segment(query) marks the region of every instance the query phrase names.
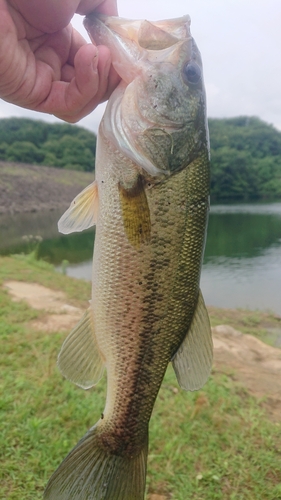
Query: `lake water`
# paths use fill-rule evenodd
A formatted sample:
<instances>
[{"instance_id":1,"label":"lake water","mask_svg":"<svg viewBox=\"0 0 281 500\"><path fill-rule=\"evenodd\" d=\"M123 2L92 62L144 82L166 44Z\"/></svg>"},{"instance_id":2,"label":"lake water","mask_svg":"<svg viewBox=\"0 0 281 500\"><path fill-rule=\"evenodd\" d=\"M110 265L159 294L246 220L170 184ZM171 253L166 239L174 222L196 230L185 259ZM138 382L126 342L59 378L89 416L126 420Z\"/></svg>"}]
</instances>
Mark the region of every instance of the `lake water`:
<instances>
[{"instance_id":1,"label":"lake water","mask_svg":"<svg viewBox=\"0 0 281 500\"><path fill-rule=\"evenodd\" d=\"M220 307L271 310L281 316L281 203L263 204L214 205L211 209L205 255L201 281L201 286L206 304ZM6 217L0 216L0 254L17 253L30 250L35 246L34 236L40 235L43 239L38 248L38 255L56 265L60 270L62 261L68 261L65 272L70 276L90 280L94 234L94 230L66 236L57 234L57 221L61 213L55 211L46 213L22 214Z\"/></svg>"}]
</instances>

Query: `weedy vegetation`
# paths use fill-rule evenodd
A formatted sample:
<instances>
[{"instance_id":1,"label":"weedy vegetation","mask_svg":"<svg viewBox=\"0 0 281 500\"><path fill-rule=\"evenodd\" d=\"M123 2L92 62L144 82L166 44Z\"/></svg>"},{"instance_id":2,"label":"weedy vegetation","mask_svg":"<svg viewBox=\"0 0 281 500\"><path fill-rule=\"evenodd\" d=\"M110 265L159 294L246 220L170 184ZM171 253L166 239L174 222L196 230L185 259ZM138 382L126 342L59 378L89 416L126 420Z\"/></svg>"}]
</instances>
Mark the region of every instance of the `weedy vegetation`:
<instances>
[{"instance_id":1,"label":"weedy vegetation","mask_svg":"<svg viewBox=\"0 0 281 500\"><path fill-rule=\"evenodd\" d=\"M22 302L14 302L3 285L6 280L14 279L42 284L56 290L64 290L70 303L86 307L90 292L90 284L83 281L78 281L56 273L50 265L30 257L19 256L11 258L0 258L0 335L1 339L0 436L1 444L0 499L19 500L40 499L48 478L67 453L100 416L104 406L106 381L105 377L93 390L85 392L63 379L56 367L56 357L66 333L57 332L50 334L32 329L28 323L42 314ZM179 388L171 368L169 368L162 385L154 410L150 427L150 450L148 464L147 499L154 493L172 500L274 500L281 499L281 424L269 421L260 402L228 376L214 372L205 387L200 392L186 393ZM246 326L254 333L258 317L244 315ZM218 324L219 312L212 309L213 322Z\"/></svg>"}]
</instances>

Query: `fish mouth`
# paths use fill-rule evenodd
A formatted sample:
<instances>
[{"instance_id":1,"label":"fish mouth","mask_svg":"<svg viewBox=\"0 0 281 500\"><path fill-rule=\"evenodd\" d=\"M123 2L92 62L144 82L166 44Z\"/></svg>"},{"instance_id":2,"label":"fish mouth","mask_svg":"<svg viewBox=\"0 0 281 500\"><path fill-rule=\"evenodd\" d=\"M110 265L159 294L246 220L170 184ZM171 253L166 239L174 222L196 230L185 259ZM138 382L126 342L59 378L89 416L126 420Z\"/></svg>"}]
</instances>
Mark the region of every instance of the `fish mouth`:
<instances>
[{"instance_id":1,"label":"fish mouth","mask_svg":"<svg viewBox=\"0 0 281 500\"><path fill-rule=\"evenodd\" d=\"M106 45L110 49L112 65L122 79L109 100L100 128L101 135L107 138L120 151L144 172L153 177L162 178L171 174L168 159L174 155L174 134L177 134L177 139L185 135L185 128L188 118L181 110L187 86L183 80L182 68L193 58L194 42L190 33L190 16L160 21L132 20L90 13L84 20L84 24L94 45ZM165 155L162 151L165 146Z\"/></svg>"},{"instance_id":2,"label":"fish mouth","mask_svg":"<svg viewBox=\"0 0 281 500\"><path fill-rule=\"evenodd\" d=\"M149 63L165 61L169 60L169 55L174 58L175 48L188 40L192 39L190 33L190 18L188 15L170 20L151 22L144 20L130 20L118 17L107 16L100 14L92 13L87 15L84 21L84 25L92 41L96 45L105 45L110 49L112 57L112 63L115 69L124 82L128 84L136 78L136 76L146 70Z\"/></svg>"}]
</instances>

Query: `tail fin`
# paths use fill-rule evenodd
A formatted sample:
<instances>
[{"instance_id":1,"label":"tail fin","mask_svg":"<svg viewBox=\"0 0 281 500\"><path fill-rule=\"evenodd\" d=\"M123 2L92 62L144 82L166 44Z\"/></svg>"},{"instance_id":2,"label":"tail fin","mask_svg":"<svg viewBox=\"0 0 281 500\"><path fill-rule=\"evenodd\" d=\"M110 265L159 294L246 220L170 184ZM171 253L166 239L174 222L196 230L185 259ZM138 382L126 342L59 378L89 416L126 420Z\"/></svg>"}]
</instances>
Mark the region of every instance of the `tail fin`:
<instances>
[{"instance_id":1,"label":"tail fin","mask_svg":"<svg viewBox=\"0 0 281 500\"><path fill-rule=\"evenodd\" d=\"M145 493L146 468L147 458L147 440L139 455L131 458L122 456L113 455L98 446L97 431L97 426L95 426L81 439L60 465L51 477L44 492L44 500L143 500Z\"/></svg>"}]
</instances>

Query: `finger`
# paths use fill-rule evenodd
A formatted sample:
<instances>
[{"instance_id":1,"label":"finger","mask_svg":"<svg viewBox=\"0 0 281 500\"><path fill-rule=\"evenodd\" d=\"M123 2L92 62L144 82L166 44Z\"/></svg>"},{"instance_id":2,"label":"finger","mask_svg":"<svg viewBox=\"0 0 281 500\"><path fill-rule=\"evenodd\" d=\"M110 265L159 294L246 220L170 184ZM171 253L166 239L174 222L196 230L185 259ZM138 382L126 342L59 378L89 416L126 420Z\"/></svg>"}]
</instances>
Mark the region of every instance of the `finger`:
<instances>
[{"instance_id":1,"label":"finger","mask_svg":"<svg viewBox=\"0 0 281 500\"><path fill-rule=\"evenodd\" d=\"M32 26L45 33L55 33L68 25L75 12L77 7L79 4L79 0L66 0L62 1L54 0L43 1L33 0L13 0L13 5L21 14L24 19Z\"/></svg>"},{"instance_id":2,"label":"finger","mask_svg":"<svg viewBox=\"0 0 281 500\"><path fill-rule=\"evenodd\" d=\"M118 15L117 6L117 0L82 0L79 5L76 11L78 13L82 15L85 15L96 10L96 12L99 12L107 15L116 16Z\"/></svg>"},{"instance_id":3,"label":"finger","mask_svg":"<svg viewBox=\"0 0 281 500\"><path fill-rule=\"evenodd\" d=\"M63 120L74 123L78 121L89 114L101 103L107 100L120 81L120 77L111 65L108 75L104 74L103 76L99 78L99 90L95 96L77 113L71 117L67 116L60 116ZM98 46L99 50L102 48ZM103 84L100 83L102 80ZM107 88L107 90L104 89Z\"/></svg>"},{"instance_id":4,"label":"finger","mask_svg":"<svg viewBox=\"0 0 281 500\"><path fill-rule=\"evenodd\" d=\"M77 98L80 94L81 99L89 100L97 93L99 85L98 64L100 56L97 47L91 44L89 44L82 47L77 53L74 59L74 63L75 77L72 81L69 88L69 99L72 100L72 92L75 97L77 92Z\"/></svg>"},{"instance_id":5,"label":"finger","mask_svg":"<svg viewBox=\"0 0 281 500\"><path fill-rule=\"evenodd\" d=\"M105 95L108 93L109 77L111 65L111 58L109 49L104 46L100 46L96 49L98 50L97 65L97 71L95 81L93 86L93 81L86 81L85 67L83 65L83 61L81 57L75 60L75 68L76 78L70 83L68 91L68 97L70 105L73 108L72 100L78 91L83 98L80 102L81 106L80 109L76 109L74 114L69 117L71 121L76 121L87 115L97 107L97 105L105 100Z\"/></svg>"},{"instance_id":6,"label":"finger","mask_svg":"<svg viewBox=\"0 0 281 500\"><path fill-rule=\"evenodd\" d=\"M105 46L98 46L99 55L98 62L98 72L99 78L97 91L93 98L89 101L81 111L80 116L85 116L95 109L97 105L107 100L120 81L120 77L115 70L111 64L111 59L109 49Z\"/></svg>"},{"instance_id":7,"label":"finger","mask_svg":"<svg viewBox=\"0 0 281 500\"><path fill-rule=\"evenodd\" d=\"M99 77L97 69L98 59L98 51L96 47L90 44L80 48L75 57L74 62L74 71L75 77L68 83L60 81L54 81L52 85L51 91L48 97L40 106L37 110L53 114L67 121L77 121L81 115L81 111L94 97L98 93L99 83ZM110 57L108 53L109 63L110 67Z\"/></svg>"},{"instance_id":8,"label":"finger","mask_svg":"<svg viewBox=\"0 0 281 500\"><path fill-rule=\"evenodd\" d=\"M113 16L118 16L117 1L118 0L105 0L97 7L96 11L102 14Z\"/></svg>"},{"instance_id":9,"label":"finger","mask_svg":"<svg viewBox=\"0 0 281 500\"><path fill-rule=\"evenodd\" d=\"M114 90L117 86L120 81L120 77L119 76L114 69L113 66L111 66L108 77L108 81L107 90L105 93L97 95L88 103L86 105L75 118L75 120L75 122L86 116L92 112L99 104L108 100ZM71 121L65 118L63 118L67 121ZM73 122L74 120L70 120Z\"/></svg>"},{"instance_id":10,"label":"finger","mask_svg":"<svg viewBox=\"0 0 281 500\"><path fill-rule=\"evenodd\" d=\"M98 68L99 78L99 89L96 97L102 102L107 99L108 99L114 89L120 80L119 76L116 72L111 64L111 56L109 50L106 46L98 46L99 54Z\"/></svg>"},{"instance_id":11,"label":"finger","mask_svg":"<svg viewBox=\"0 0 281 500\"><path fill-rule=\"evenodd\" d=\"M71 81L75 76L75 70L73 66L69 64L65 64L61 69L61 80L64 82L71 82Z\"/></svg>"},{"instance_id":12,"label":"finger","mask_svg":"<svg viewBox=\"0 0 281 500\"><path fill-rule=\"evenodd\" d=\"M71 44L68 57L68 63L74 66L74 60L76 55L78 51L82 46L87 44L86 40L83 37L77 30L72 27L71 26L72 31Z\"/></svg>"}]
</instances>

